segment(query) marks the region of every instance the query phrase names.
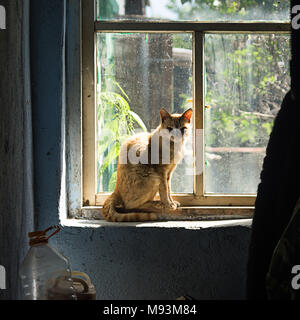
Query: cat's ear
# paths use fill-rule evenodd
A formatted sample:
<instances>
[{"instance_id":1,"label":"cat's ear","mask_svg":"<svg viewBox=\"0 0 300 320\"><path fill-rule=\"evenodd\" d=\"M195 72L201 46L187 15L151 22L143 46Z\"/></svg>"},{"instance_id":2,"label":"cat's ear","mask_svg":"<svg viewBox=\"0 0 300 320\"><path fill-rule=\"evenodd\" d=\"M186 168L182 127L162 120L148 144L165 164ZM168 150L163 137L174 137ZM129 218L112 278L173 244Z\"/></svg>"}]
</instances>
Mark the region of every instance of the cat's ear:
<instances>
[{"instance_id":1,"label":"cat's ear","mask_svg":"<svg viewBox=\"0 0 300 320\"><path fill-rule=\"evenodd\" d=\"M169 111L166 111L163 107L160 111L160 114L162 122L171 116L170 115L168 112Z\"/></svg>"},{"instance_id":2,"label":"cat's ear","mask_svg":"<svg viewBox=\"0 0 300 320\"><path fill-rule=\"evenodd\" d=\"M192 116L193 111L191 108L187 110L182 114L183 119L184 117L189 123Z\"/></svg>"}]
</instances>

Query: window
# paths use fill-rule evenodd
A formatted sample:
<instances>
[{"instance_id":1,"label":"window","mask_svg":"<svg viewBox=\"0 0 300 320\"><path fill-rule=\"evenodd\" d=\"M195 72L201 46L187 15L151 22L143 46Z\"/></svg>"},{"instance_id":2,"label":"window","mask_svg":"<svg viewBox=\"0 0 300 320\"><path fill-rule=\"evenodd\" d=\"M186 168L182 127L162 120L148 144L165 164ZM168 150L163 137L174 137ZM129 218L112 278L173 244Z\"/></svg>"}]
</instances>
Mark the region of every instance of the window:
<instances>
[{"instance_id":1,"label":"window","mask_svg":"<svg viewBox=\"0 0 300 320\"><path fill-rule=\"evenodd\" d=\"M249 215L254 204L262 163L273 122L285 93L289 90L289 1L265 1L260 6L260 1L166 0L162 1L126 0L95 1L87 0L82 2L83 18L82 49L83 141L83 206L101 206L110 192L114 190L116 178L116 167L119 147L127 136L139 131L155 129L159 123L159 111L162 106L172 112L182 112L189 107L193 107L193 131L186 145L185 157L175 170L172 181L173 198L186 207L197 207L198 212L207 214L209 208L214 207L214 212L225 214Z\"/></svg>"}]
</instances>

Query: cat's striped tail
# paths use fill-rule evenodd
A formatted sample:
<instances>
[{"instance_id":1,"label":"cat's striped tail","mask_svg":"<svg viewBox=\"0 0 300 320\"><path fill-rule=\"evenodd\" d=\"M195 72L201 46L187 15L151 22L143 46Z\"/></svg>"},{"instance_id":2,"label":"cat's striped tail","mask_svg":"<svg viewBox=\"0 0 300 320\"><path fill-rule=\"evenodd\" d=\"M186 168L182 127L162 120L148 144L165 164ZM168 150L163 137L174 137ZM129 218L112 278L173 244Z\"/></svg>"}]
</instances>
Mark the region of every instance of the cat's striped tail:
<instances>
[{"instance_id":1,"label":"cat's striped tail","mask_svg":"<svg viewBox=\"0 0 300 320\"><path fill-rule=\"evenodd\" d=\"M119 195L115 192L114 192L107 198L103 206L103 208L102 212L106 220L106 221L113 222L133 222L152 221L156 221L158 218L157 214L153 213L136 212L130 213L117 213L116 208L117 204L121 202L121 199Z\"/></svg>"}]
</instances>

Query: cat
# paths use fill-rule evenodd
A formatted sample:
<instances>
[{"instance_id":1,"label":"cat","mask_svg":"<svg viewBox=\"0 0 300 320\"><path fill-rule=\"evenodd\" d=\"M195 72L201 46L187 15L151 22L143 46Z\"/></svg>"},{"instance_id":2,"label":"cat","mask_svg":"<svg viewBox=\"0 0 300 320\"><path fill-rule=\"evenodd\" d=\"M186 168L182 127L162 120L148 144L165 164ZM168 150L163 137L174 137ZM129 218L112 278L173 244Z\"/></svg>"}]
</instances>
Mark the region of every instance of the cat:
<instances>
[{"instance_id":1,"label":"cat","mask_svg":"<svg viewBox=\"0 0 300 320\"><path fill-rule=\"evenodd\" d=\"M136 134L125 141L121 148L117 168L117 178L115 190L105 201L102 212L107 221L118 222L124 222L153 221L157 220L166 212L175 212L181 204L173 200L170 194L170 184L172 175L177 165L183 156L183 148L189 129L191 123L192 109L187 110L181 114L171 114L163 108L160 111L161 122L159 126L151 133ZM158 191L160 196L160 201L153 201ZM120 206L119 213L116 209ZM120 214L120 210L125 212Z\"/></svg>"}]
</instances>

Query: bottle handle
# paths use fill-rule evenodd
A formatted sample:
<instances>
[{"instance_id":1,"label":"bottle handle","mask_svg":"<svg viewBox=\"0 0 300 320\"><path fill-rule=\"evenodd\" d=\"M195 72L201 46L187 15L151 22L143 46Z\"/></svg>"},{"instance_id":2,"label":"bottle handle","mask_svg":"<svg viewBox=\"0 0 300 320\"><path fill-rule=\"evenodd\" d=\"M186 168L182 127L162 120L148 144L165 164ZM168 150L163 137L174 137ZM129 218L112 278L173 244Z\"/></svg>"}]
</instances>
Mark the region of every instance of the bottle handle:
<instances>
[{"instance_id":1,"label":"bottle handle","mask_svg":"<svg viewBox=\"0 0 300 320\"><path fill-rule=\"evenodd\" d=\"M73 278L73 276L80 276L85 279L88 285L89 286L93 285L92 284L90 279L89 276L85 273L78 271L72 271L71 273Z\"/></svg>"},{"instance_id":2,"label":"bottle handle","mask_svg":"<svg viewBox=\"0 0 300 320\"><path fill-rule=\"evenodd\" d=\"M83 285L83 292L81 293L88 293L89 291L89 286L87 282L83 279L75 277L72 278L74 284L75 283L79 283Z\"/></svg>"},{"instance_id":3,"label":"bottle handle","mask_svg":"<svg viewBox=\"0 0 300 320\"><path fill-rule=\"evenodd\" d=\"M28 233L28 235L30 239L30 245L42 242L48 242L48 239L55 235L57 233L61 230L61 227L58 225L54 225L56 226L51 226L48 228L42 231L37 231ZM54 232L47 237L46 234L49 231L53 229L57 229Z\"/></svg>"},{"instance_id":4,"label":"bottle handle","mask_svg":"<svg viewBox=\"0 0 300 320\"><path fill-rule=\"evenodd\" d=\"M56 226L52 226L48 228L45 230L44 229L45 234L49 231L53 229L56 229L54 232L47 237L47 240L53 236L61 230L61 227L58 225L54 225Z\"/></svg>"}]
</instances>

